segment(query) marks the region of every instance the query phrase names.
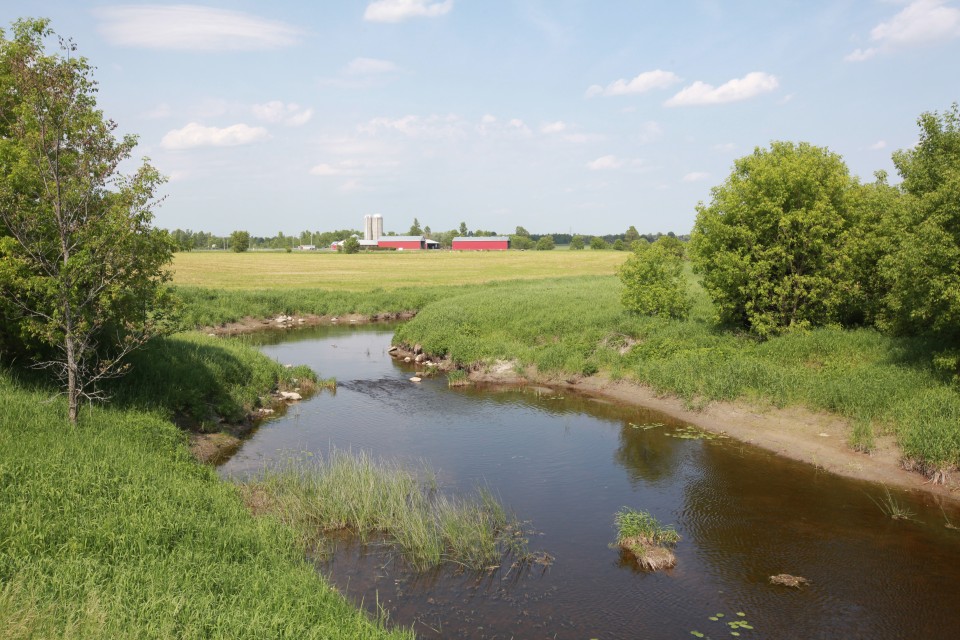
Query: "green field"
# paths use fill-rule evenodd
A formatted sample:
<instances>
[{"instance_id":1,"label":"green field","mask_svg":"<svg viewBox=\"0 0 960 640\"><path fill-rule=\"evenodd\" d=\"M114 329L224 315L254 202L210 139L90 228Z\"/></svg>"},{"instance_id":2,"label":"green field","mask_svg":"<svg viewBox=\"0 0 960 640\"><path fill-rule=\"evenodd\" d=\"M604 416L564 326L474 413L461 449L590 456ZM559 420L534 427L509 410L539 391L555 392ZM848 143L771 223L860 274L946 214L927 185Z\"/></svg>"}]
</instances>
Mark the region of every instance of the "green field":
<instances>
[{"instance_id":1,"label":"green field","mask_svg":"<svg viewBox=\"0 0 960 640\"><path fill-rule=\"evenodd\" d=\"M474 252L431 251L397 252L362 253L349 255L326 252L251 252L243 253L221 252L183 252L176 254L173 266L173 283L178 286L196 286L213 289L280 289L319 288L329 290L361 291L382 288L458 285L508 280L533 279L571 275L610 275L628 257L629 253L614 251L530 251Z\"/></svg>"}]
</instances>

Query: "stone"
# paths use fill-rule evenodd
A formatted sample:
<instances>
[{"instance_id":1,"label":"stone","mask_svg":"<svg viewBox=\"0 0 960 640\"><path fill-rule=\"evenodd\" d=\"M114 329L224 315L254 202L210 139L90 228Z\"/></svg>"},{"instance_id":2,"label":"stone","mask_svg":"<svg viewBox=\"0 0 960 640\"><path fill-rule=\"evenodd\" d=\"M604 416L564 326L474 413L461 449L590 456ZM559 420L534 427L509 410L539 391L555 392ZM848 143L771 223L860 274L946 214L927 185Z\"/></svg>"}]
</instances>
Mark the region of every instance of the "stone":
<instances>
[{"instance_id":1,"label":"stone","mask_svg":"<svg viewBox=\"0 0 960 640\"><path fill-rule=\"evenodd\" d=\"M412 382L417 383L421 382L421 378L417 376L415 376L408 379Z\"/></svg>"},{"instance_id":2,"label":"stone","mask_svg":"<svg viewBox=\"0 0 960 640\"><path fill-rule=\"evenodd\" d=\"M412 358L408 356L404 358L404 362L408 363L412 361Z\"/></svg>"},{"instance_id":3,"label":"stone","mask_svg":"<svg viewBox=\"0 0 960 640\"><path fill-rule=\"evenodd\" d=\"M282 391L278 393L282 399L290 401L298 401L302 399L302 397L299 393Z\"/></svg>"},{"instance_id":4,"label":"stone","mask_svg":"<svg viewBox=\"0 0 960 640\"><path fill-rule=\"evenodd\" d=\"M415 362L419 363L423 362L424 358L424 354L420 353L414 358Z\"/></svg>"}]
</instances>

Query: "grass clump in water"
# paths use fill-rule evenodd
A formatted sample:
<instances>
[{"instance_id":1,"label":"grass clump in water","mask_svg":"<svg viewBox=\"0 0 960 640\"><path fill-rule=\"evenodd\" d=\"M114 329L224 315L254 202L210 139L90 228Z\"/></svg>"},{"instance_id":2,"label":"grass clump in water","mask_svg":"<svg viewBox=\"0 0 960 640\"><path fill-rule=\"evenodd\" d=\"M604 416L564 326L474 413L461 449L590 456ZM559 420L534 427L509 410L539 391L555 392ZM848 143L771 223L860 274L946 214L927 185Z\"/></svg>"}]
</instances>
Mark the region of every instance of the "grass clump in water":
<instances>
[{"instance_id":1,"label":"grass clump in water","mask_svg":"<svg viewBox=\"0 0 960 640\"><path fill-rule=\"evenodd\" d=\"M624 507L615 516L615 523L618 529L617 546L635 557L641 567L653 571L669 568L676 564L675 554L668 547L676 544L680 539L680 535L670 526L664 526L653 516L647 512Z\"/></svg>"},{"instance_id":2,"label":"grass clump in water","mask_svg":"<svg viewBox=\"0 0 960 640\"><path fill-rule=\"evenodd\" d=\"M885 496L879 500L871 496L871 500L879 507L884 514L893 519L909 520L914 514L914 513L896 500L892 495L888 487L884 486Z\"/></svg>"},{"instance_id":3,"label":"grass clump in water","mask_svg":"<svg viewBox=\"0 0 960 640\"><path fill-rule=\"evenodd\" d=\"M456 369L447 373L447 379L448 387L460 387L469 385L468 375L466 371L461 369Z\"/></svg>"},{"instance_id":4,"label":"grass clump in water","mask_svg":"<svg viewBox=\"0 0 960 640\"><path fill-rule=\"evenodd\" d=\"M364 453L332 452L326 459L292 460L270 469L241 485L244 499L254 512L272 514L291 527L308 547L319 549L326 533L345 529L366 540L373 536L381 537L396 548L413 567L421 571L449 562L474 570L498 566L506 554L526 555L525 544L517 544L519 524L509 518L502 507L489 492L481 489L474 500L439 495L432 473L419 474L399 465L375 459Z\"/></svg>"}]
</instances>

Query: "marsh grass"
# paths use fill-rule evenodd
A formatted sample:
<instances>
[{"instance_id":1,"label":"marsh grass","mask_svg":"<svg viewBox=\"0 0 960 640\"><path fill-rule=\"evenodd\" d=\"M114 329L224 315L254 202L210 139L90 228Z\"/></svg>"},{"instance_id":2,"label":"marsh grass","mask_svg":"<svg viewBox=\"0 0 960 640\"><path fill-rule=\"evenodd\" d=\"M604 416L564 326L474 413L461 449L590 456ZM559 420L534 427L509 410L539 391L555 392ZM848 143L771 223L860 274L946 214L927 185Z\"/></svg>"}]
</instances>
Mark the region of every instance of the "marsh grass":
<instances>
[{"instance_id":1,"label":"marsh grass","mask_svg":"<svg viewBox=\"0 0 960 640\"><path fill-rule=\"evenodd\" d=\"M615 521L618 531L616 544L623 550L633 555L642 568L655 571L675 566L676 557L668 547L674 545L680 540L680 535L670 526L664 526L653 516L647 512L624 507L615 516Z\"/></svg>"},{"instance_id":2,"label":"marsh grass","mask_svg":"<svg viewBox=\"0 0 960 640\"><path fill-rule=\"evenodd\" d=\"M908 520L912 518L914 513L895 499L892 495L888 487L884 486L884 496L879 499L870 496L871 499L886 516L896 520Z\"/></svg>"},{"instance_id":3,"label":"marsh grass","mask_svg":"<svg viewBox=\"0 0 960 640\"><path fill-rule=\"evenodd\" d=\"M467 372L461 369L456 369L451 371L447 375L447 379L448 387L458 387L470 385Z\"/></svg>"},{"instance_id":4,"label":"marsh grass","mask_svg":"<svg viewBox=\"0 0 960 640\"><path fill-rule=\"evenodd\" d=\"M64 401L49 402L49 393L16 383L10 374L0 370L0 557L0 637L7 638L345 638L413 637L405 631L390 633L335 592L305 558L305 551L291 530L272 518L251 518L236 488L190 457L184 444L185 435L159 412L117 407L85 407L76 429L68 426Z\"/></svg>"},{"instance_id":5,"label":"marsh grass","mask_svg":"<svg viewBox=\"0 0 960 640\"><path fill-rule=\"evenodd\" d=\"M332 531L346 530L366 542L374 537L394 547L418 571L450 563L475 571L498 565L506 555L524 555L526 546L515 543L520 524L509 518L490 492L481 489L473 499L447 496L437 491L435 477L428 471L416 471L360 453L334 451L324 458L292 458L239 485L247 503L255 512L272 514L296 531L302 544L322 552L324 537Z\"/></svg>"}]
</instances>

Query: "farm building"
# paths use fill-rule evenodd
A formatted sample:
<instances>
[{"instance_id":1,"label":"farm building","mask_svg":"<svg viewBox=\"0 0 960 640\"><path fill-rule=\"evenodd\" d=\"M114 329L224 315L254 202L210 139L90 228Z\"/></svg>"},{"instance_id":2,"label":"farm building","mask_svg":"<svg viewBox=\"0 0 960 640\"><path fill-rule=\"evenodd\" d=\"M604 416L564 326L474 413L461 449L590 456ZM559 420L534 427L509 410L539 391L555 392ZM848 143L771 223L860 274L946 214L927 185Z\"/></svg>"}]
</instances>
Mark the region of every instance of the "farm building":
<instances>
[{"instance_id":1,"label":"farm building","mask_svg":"<svg viewBox=\"0 0 960 640\"><path fill-rule=\"evenodd\" d=\"M435 241L427 239L423 236L381 236L376 243L379 248L392 248L406 250L414 250L439 248L439 243Z\"/></svg>"},{"instance_id":2,"label":"farm building","mask_svg":"<svg viewBox=\"0 0 960 640\"><path fill-rule=\"evenodd\" d=\"M452 241L452 250L508 250L510 246L510 238L501 236L491 236L489 237L455 237Z\"/></svg>"}]
</instances>

